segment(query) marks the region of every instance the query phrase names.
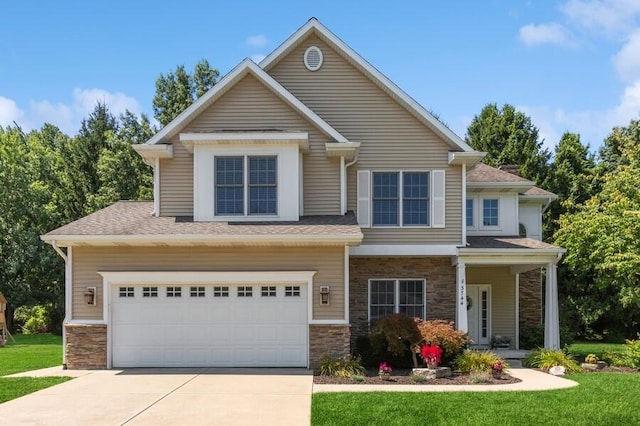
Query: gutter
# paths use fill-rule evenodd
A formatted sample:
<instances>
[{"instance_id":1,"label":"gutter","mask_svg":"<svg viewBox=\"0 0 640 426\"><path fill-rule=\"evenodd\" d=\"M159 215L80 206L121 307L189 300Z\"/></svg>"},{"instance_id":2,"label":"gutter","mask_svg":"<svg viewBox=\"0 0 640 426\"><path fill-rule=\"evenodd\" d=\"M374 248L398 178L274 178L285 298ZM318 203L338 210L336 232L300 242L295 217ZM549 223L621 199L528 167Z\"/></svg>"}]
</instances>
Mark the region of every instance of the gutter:
<instances>
[{"instance_id":1,"label":"gutter","mask_svg":"<svg viewBox=\"0 0 640 426\"><path fill-rule=\"evenodd\" d=\"M63 259L66 263L68 259L67 255L63 252L57 244L56 240L54 239L49 242L54 249L62 259Z\"/></svg>"}]
</instances>

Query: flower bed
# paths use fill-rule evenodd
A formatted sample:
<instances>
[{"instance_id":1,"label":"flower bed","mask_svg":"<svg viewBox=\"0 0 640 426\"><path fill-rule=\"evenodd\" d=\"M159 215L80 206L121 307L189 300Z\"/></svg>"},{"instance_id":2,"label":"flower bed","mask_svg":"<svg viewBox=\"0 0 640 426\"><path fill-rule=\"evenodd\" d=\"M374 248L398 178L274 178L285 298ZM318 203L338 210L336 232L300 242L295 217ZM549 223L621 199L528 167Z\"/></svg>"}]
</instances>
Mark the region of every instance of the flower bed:
<instances>
[{"instance_id":1,"label":"flower bed","mask_svg":"<svg viewBox=\"0 0 640 426\"><path fill-rule=\"evenodd\" d=\"M492 378L491 374L487 374L483 376L484 381L478 382L473 374L462 374L454 372L450 377L433 379L417 382L411 375L411 369L393 369L393 375L385 379L379 377L379 371L375 369L371 370L367 370L365 376L361 376L363 380L358 380L351 377L314 376L314 384L353 384L386 385L417 385L421 386L438 385L495 385L517 383L522 381L503 372L501 379Z\"/></svg>"}]
</instances>

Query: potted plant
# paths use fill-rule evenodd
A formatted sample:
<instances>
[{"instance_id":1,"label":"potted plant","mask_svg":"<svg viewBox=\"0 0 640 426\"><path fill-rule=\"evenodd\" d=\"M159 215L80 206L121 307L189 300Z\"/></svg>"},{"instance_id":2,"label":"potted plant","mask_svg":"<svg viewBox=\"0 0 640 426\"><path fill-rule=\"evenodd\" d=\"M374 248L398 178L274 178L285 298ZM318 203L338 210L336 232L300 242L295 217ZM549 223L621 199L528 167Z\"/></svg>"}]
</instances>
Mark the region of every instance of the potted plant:
<instances>
[{"instance_id":1,"label":"potted plant","mask_svg":"<svg viewBox=\"0 0 640 426\"><path fill-rule=\"evenodd\" d=\"M503 371L505 367L504 363L501 361L495 361L491 366L492 374L493 378L498 379L502 378Z\"/></svg>"},{"instance_id":2,"label":"potted plant","mask_svg":"<svg viewBox=\"0 0 640 426\"><path fill-rule=\"evenodd\" d=\"M384 380L390 380L391 375L392 371L392 367L385 362L383 362L379 365L379 369L378 373L380 378Z\"/></svg>"},{"instance_id":3,"label":"potted plant","mask_svg":"<svg viewBox=\"0 0 640 426\"><path fill-rule=\"evenodd\" d=\"M426 345L422 347L421 351L421 355L424 361L429 369L436 369L438 365L441 361L443 350L437 345L433 345L429 344L431 345Z\"/></svg>"}]
</instances>

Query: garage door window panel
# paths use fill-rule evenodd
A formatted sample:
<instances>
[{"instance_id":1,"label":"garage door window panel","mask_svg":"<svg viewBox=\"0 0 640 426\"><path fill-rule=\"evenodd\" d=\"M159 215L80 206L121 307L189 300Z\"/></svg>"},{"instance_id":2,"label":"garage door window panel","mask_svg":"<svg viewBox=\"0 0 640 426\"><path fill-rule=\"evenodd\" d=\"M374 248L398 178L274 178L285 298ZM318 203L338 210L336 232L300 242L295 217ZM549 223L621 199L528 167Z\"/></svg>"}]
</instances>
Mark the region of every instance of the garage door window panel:
<instances>
[{"instance_id":1,"label":"garage door window panel","mask_svg":"<svg viewBox=\"0 0 640 426\"><path fill-rule=\"evenodd\" d=\"M182 293L182 288L180 287L167 287L166 292L166 296L169 298L173 298L173 297L177 298L181 297Z\"/></svg>"},{"instance_id":2,"label":"garage door window panel","mask_svg":"<svg viewBox=\"0 0 640 426\"><path fill-rule=\"evenodd\" d=\"M143 287L143 297L148 298L154 298L158 297L158 287Z\"/></svg>"},{"instance_id":3,"label":"garage door window panel","mask_svg":"<svg viewBox=\"0 0 640 426\"><path fill-rule=\"evenodd\" d=\"M229 295L229 287L225 286L217 286L215 287L214 288L214 297L228 297Z\"/></svg>"},{"instance_id":4,"label":"garage door window panel","mask_svg":"<svg viewBox=\"0 0 640 426\"><path fill-rule=\"evenodd\" d=\"M124 298L131 298L135 297L135 294L134 287L119 287L119 297Z\"/></svg>"},{"instance_id":5,"label":"garage door window panel","mask_svg":"<svg viewBox=\"0 0 640 426\"><path fill-rule=\"evenodd\" d=\"M298 286L286 286L285 289L285 297L299 297L300 295L300 287Z\"/></svg>"},{"instance_id":6,"label":"garage door window panel","mask_svg":"<svg viewBox=\"0 0 640 426\"><path fill-rule=\"evenodd\" d=\"M237 296L240 297L252 297L253 295L253 288L250 286L239 286L237 290Z\"/></svg>"},{"instance_id":7,"label":"garage door window panel","mask_svg":"<svg viewBox=\"0 0 640 426\"><path fill-rule=\"evenodd\" d=\"M274 286L262 286L261 289L261 296L264 297L276 297L277 293L276 292L276 287Z\"/></svg>"},{"instance_id":8,"label":"garage door window panel","mask_svg":"<svg viewBox=\"0 0 640 426\"><path fill-rule=\"evenodd\" d=\"M203 286L198 287L192 286L190 288L190 297L205 297L205 287Z\"/></svg>"}]
</instances>

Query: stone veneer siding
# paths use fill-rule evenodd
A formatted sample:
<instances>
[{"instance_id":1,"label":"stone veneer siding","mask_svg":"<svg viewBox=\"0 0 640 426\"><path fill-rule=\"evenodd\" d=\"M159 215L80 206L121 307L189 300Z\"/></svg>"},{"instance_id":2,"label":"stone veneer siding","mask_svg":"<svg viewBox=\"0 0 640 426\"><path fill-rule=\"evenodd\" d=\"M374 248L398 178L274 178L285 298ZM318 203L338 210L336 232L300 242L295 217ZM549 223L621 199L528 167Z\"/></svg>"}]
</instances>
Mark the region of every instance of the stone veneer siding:
<instances>
[{"instance_id":1,"label":"stone veneer siding","mask_svg":"<svg viewBox=\"0 0 640 426\"><path fill-rule=\"evenodd\" d=\"M310 367L313 368L317 366L322 355L328 354L337 357L342 357L350 354L350 325L309 325L309 357Z\"/></svg>"},{"instance_id":2,"label":"stone veneer siding","mask_svg":"<svg viewBox=\"0 0 640 426\"><path fill-rule=\"evenodd\" d=\"M389 278L426 279L426 315L428 320L439 319L455 321L455 314L456 272L450 257L351 257L350 262L349 293L351 332L353 346L357 337L368 333L368 280Z\"/></svg>"},{"instance_id":3,"label":"stone veneer siding","mask_svg":"<svg viewBox=\"0 0 640 426\"><path fill-rule=\"evenodd\" d=\"M107 325L65 324L66 340L65 352L66 358L66 365L68 369L107 369Z\"/></svg>"},{"instance_id":4,"label":"stone veneer siding","mask_svg":"<svg viewBox=\"0 0 640 426\"><path fill-rule=\"evenodd\" d=\"M519 310L520 316L519 320L520 324L531 326L535 326L542 323L542 298L543 294L542 287L542 276L541 269L536 269L525 273L521 273L519 277Z\"/></svg>"}]
</instances>

